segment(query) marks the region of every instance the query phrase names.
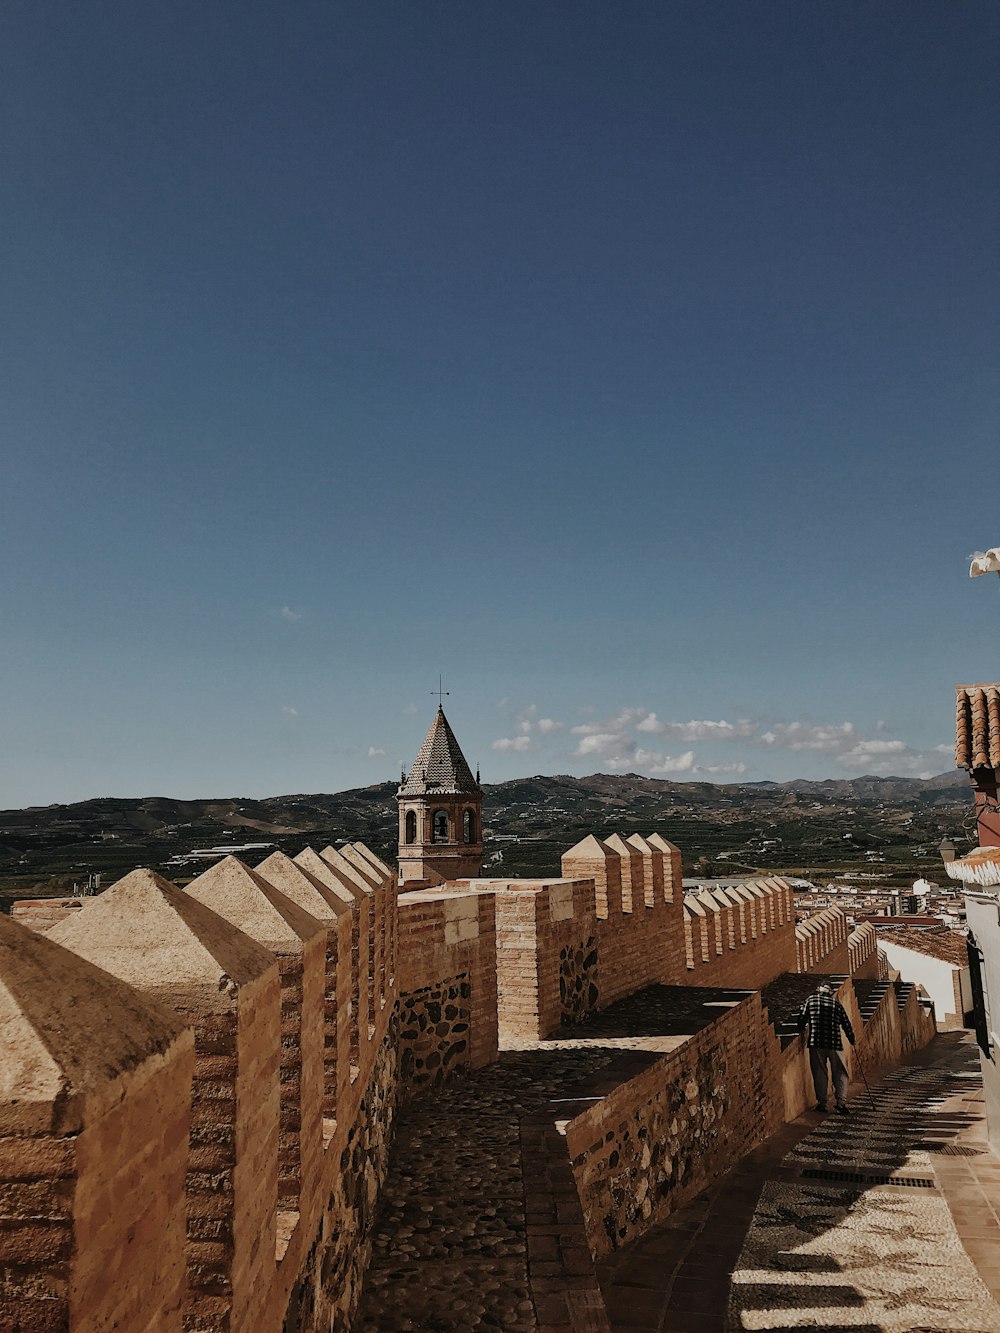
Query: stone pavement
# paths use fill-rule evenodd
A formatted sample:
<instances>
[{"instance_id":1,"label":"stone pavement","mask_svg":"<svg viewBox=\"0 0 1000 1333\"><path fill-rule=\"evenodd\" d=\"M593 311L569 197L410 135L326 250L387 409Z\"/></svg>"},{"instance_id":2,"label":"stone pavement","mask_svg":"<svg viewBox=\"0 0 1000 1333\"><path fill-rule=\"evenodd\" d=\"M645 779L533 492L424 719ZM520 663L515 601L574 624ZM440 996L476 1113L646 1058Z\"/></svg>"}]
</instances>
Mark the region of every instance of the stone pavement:
<instances>
[{"instance_id":1,"label":"stone pavement","mask_svg":"<svg viewBox=\"0 0 1000 1333\"><path fill-rule=\"evenodd\" d=\"M646 1068L718 1016L718 1005L736 1002L747 993L723 988L652 988L611 1006L585 1025L561 1028L558 1038L502 1052L497 1064L464 1076L406 1103L400 1112L388 1179L383 1191L358 1328L367 1333L456 1333L489 1328L514 1333L559 1329L560 1333L598 1333L608 1329L567 1149L558 1127L560 1112L570 1116Z\"/></svg>"},{"instance_id":2,"label":"stone pavement","mask_svg":"<svg viewBox=\"0 0 1000 1333\"><path fill-rule=\"evenodd\" d=\"M599 1266L599 1276L614 1333L734 1333L738 1330L850 1329L868 1333L910 1333L922 1330L1000 1333L1000 1161L987 1149L977 1049L968 1033L943 1033L910 1064L892 1071L874 1088L875 1112L863 1087L854 1087L849 1118L809 1112L735 1167L719 1184Z\"/></svg>"}]
</instances>

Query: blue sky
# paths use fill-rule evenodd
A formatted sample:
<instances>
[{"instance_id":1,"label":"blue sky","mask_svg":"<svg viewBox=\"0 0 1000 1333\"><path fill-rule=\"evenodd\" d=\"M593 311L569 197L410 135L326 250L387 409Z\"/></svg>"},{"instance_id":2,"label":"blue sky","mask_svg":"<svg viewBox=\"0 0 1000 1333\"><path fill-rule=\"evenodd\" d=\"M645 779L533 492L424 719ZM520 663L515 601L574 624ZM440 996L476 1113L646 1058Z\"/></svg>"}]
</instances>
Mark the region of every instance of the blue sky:
<instances>
[{"instance_id":1,"label":"blue sky","mask_svg":"<svg viewBox=\"0 0 1000 1333\"><path fill-rule=\"evenodd\" d=\"M0 804L46 803L101 794L248 795L330 790L388 779L414 754L432 715L438 670L444 672L449 718L486 782L528 773L624 770L724 780L947 770L955 683L999 675L1000 586L967 578L967 554L1000 541L995 486L998 409L999 9L984 2L546 3L40 4L13 0L4 9L0 62L2 238L0 504Z\"/></svg>"}]
</instances>

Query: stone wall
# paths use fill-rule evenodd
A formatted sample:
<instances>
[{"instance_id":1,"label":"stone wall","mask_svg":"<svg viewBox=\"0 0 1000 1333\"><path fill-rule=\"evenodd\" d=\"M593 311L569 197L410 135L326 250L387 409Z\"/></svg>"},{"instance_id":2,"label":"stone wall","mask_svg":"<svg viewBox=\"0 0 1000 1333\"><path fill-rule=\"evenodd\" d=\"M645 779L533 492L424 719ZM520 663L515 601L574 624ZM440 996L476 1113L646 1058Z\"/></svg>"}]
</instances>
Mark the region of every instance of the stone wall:
<instances>
[{"instance_id":1,"label":"stone wall","mask_svg":"<svg viewBox=\"0 0 1000 1333\"><path fill-rule=\"evenodd\" d=\"M464 1069L481 1067L496 1060L498 1048L497 1005L497 927L495 895L464 885L451 885L446 888L400 894L399 902L400 950L398 972L403 1077L417 1088L430 1086Z\"/></svg>"},{"instance_id":2,"label":"stone wall","mask_svg":"<svg viewBox=\"0 0 1000 1333\"><path fill-rule=\"evenodd\" d=\"M354 1119L338 1142L330 1161L329 1181L322 1222L300 1264L280 1320L254 1322L253 1327L287 1330L292 1333L350 1333L371 1254L371 1237L379 1194L386 1178L394 1118L399 1096L398 1035L392 1022L375 1059Z\"/></svg>"},{"instance_id":3,"label":"stone wall","mask_svg":"<svg viewBox=\"0 0 1000 1333\"><path fill-rule=\"evenodd\" d=\"M560 858L564 880L593 880L593 929L577 929L577 943L593 934L597 940L600 1008L652 984L684 984L685 959L680 850L659 835L622 837L616 833L604 840L589 835Z\"/></svg>"},{"instance_id":4,"label":"stone wall","mask_svg":"<svg viewBox=\"0 0 1000 1333\"><path fill-rule=\"evenodd\" d=\"M10 916L21 924L39 932L44 932L54 925L83 908L92 899L85 897L73 897L33 899L15 901L11 906Z\"/></svg>"},{"instance_id":5,"label":"stone wall","mask_svg":"<svg viewBox=\"0 0 1000 1333\"><path fill-rule=\"evenodd\" d=\"M497 896L499 1031L504 1042L536 1040L653 984L755 987L796 966L793 896L788 882L776 877L683 894L678 850L655 834L649 837L588 837L562 857L563 880L475 880L468 885Z\"/></svg>"},{"instance_id":6,"label":"stone wall","mask_svg":"<svg viewBox=\"0 0 1000 1333\"><path fill-rule=\"evenodd\" d=\"M471 1067L472 987L469 975L465 973L409 992L400 999L399 1031L400 1045L400 1072L403 1083L411 1093L441 1084L455 1072Z\"/></svg>"},{"instance_id":7,"label":"stone wall","mask_svg":"<svg viewBox=\"0 0 1000 1333\"><path fill-rule=\"evenodd\" d=\"M759 987L782 973L795 970L794 902L791 887L779 876L763 879L704 886L683 896L686 982L693 985Z\"/></svg>"},{"instance_id":8,"label":"stone wall","mask_svg":"<svg viewBox=\"0 0 1000 1333\"><path fill-rule=\"evenodd\" d=\"M475 881L480 886L488 884L496 902L498 1015L500 1038L506 1043L540 1038L555 1030L572 1015L581 1018L601 1007L604 1002L593 883L592 879L540 881Z\"/></svg>"},{"instance_id":9,"label":"stone wall","mask_svg":"<svg viewBox=\"0 0 1000 1333\"><path fill-rule=\"evenodd\" d=\"M194 1050L192 1031L166 1008L47 939L0 915L0 1255L0 1327L12 1330L147 1328L179 1330L184 1292L184 1191Z\"/></svg>"},{"instance_id":10,"label":"stone wall","mask_svg":"<svg viewBox=\"0 0 1000 1333\"><path fill-rule=\"evenodd\" d=\"M148 871L135 872L97 897L73 901L43 936L7 921L4 929L20 931L21 949L0 961L0 993L24 965L26 939L100 978L104 989L119 988L100 1011L77 1004L74 1044L93 1047L100 1078L114 1078L115 1033L136 1026L129 1014L155 1004L182 1039L178 1056L145 1091L130 1085L55 1158L50 1150L4 1152L2 1125L10 1110L0 1095L0 1172L25 1185L36 1204L45 1178L66 1203L61 1232L79 1243L44 1250L42 1269L23 1278L56 1311L48 1321L22 1322L31 1311L22 1298L12 1327L259 1329L279 1330L291 1308L296 1330L349 1329L370 1247L371 1223L383 1178L399 1088L396 1007L397 922L395 876L358 846L305 854L302 864L276 854L256 872L229 857L185 893ZM58 1300L70 1301L69 1317L60 1323ZM61 988L71 1004L82 981ZM4 1190L0 1174L0 1200L27 1193ZM66 1028L52 1017L44 1028Z\"/></svg>"},{"instance_id":11,"label":"stone wall","mask_svg":"<svg viewBox=\"0 0 1000 1333\"><path fill-rule=\"evenodd\" d=\"M571 1156L551 1176L565 1294L553 1299L543 1324L598 1327L597 1292L581 1256L581 1228L596 1253L624 1242L696 1192L777 1126L805 1095L802 1048L783 1047L752 988L796 965L791 894L781 879L682 891L679 852L662 838L587 838L563 858L563 879L458 883L397 898L395 875L360 845L268 857L256 870L228 860L186 894L149 871L134 872L96 898L65 902L57 913L20 912L38 931L0 920L0 995L24 993L17 1031L36 1055L0 1091L0 1212L10 1264L0 1289L0 1326L17 1299L40 1327L295 1331L347 1330L354 1319L399 1100L496 1061L500 1034L511 1046L595 1029L610 1005L655 983L677 987L704 1009L711 987L737 985L688 1039L669 1037L665 1054L625 1051L614 1087L598 1082L581 1104L537 1122L539 1160L569 1144ZM926 1041L927 1022L912 992L901 1011L893 993L876 1004L865 1037L873 1063ZM829 959L846 940L834 917L806 935L825 942ZM50 1067L59 1066L46 1098L24 1095ZM553 1237L539 1230L530 1243L542 1257ZM8 1023L0 1068L12 1067ZM24 981L39 950L34 983Z\"/></svg>"},{"instance_id":12,"label":"stone wall","mask_svg":"<svg viewBox=\"0 0 1000 1333\"><path fill-rule=\"evenodd\" d=\"M622 1246L695 1195L785 1121L780 1079L776 1079L779 1045L755 993L723 1012L721 1016L634 1078L620 1085L595 1105L567 1123L566 1136L592 1249L597 1257Z\"/></svg>"}]
</instances>

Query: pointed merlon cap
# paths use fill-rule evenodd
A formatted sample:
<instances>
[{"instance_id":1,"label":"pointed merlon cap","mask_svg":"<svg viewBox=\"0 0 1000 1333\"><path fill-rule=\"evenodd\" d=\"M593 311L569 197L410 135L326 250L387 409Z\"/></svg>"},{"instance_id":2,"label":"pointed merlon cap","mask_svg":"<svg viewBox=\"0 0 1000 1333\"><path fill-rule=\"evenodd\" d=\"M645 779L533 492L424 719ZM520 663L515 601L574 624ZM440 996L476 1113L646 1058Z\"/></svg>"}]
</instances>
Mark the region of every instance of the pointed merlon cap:
<instances>
[{"instance_id":1,"label":"pointed merlon cap","mask_svg":"<svg viewBox=\"0 0 1000 1333\"><path fill-rule=\"evenodd\" d=\"M256 872L272 884L299 907L327 926L350 912L350 905L332 892L325 883L310 872L307 868L280 851L275 851L257 866Z\"/></svg>"},{"instance_id":2,"label":"pointed merlon cap","mask_svg":"<svg viewBox=\"0 0 1000 1333\"><path fill-rule=\"evenodd\" d=\"M362 842L356 842L352 844L356 851L362 856L378 871L383 882L391 881L394 872L391 867L382 860Z\"/></svg>"},{"instance_id":3,"label":"pointed merlon cap","mask_svg":"<svg viewBox=\"0 0 1000 1333\"><path fill-rule=\"evenodd\" d=\"M328 893L350 909L355 903L364 900L364 891L346 872L335 869L334 866L312 848L305 848L294 858L296 863L322 884Z\"/></svg>"},{"instance_id":4,"label":"pointed merlon cap","mask_svg":"<svg viewBox=\"0 0 1000 1333\"><path fill-rule=\"evenodd\" d=\"M411 767L409 776L398 790L397 797L417 796L429 794L450 795L479 795L480 787L473 775L442 709L439 707L435 718Z\"/></svg>"},{"instance_id":5,"label":"pointed merlon cap","mask_svg":"<svg viewBox=\"0 0 1000 1333\"><path fill-rule=\"evenodd\" d=\"M324 929L322 923L305 912L273 885L234 856L226 856L186 886L185 892L264 946L280 954L301 953L305 942Z\"/></svg>"},{"instance_id":6,"label":"pointed merlon cap","mask_svg":"<svg viewBox=\"0 0 1000 1333\"><path fill-rule=\"evenodd\" d=\"M339 850L331 845L326 847L320 854L322 858L338 877L342 884L357 896L362 897L370 894L376 886L374 872L367 874Z\"/></svg>"},{"instance_id":7,"label":"pointed merlon cap","mask_svg":"<svg viewBox=\"0 0 1000 1333\"><path fill-rule=\"evenodd\" d=\"M606 860L615 854L609 850L608 844L600 840L594 834L590 834L564 853L564 858L583 858L592 857Z\"/></svg>"},{"instance_id":8,"label":"pointed merlon cap","mask_svg":"<svg viewBox=\"0 0 1000 1333\"><path fill-rule=\"evenodd\" d=\"M163 992L163 998L177 1004L188 996L197 1001L197 1007L229 1011L234 990L255 980L274 965L274 955L198 901L147 868L131 872L94 899L80 913L56 925L47 936L141 990Z\"/></svg>"},{"instance_id":9,"label":"pointed merlon cap","mask_svg":"<svg viewBox=\"0 0 1000 1333\"><path fill-rule=\"evenodd\" d=\"M66 1134L75 1132L121 1100L122 1081L141 1076L146 1061L164 1054L190 1028L170 1010L50 939L0 914L0 1039L4 1045L0 1067L0 1135Z\"/></svg>"},{"instance_id":10,"label":"pointed merlon cap","mask_svg":"<svg viewBox=\"0 0 1000 1333\"><path fill-rule=\"evenodd\" d=\"M354 845L347 843L336 849L339 853L341 860L352 866L361 877L364 883L372 889L381 888L383 878L381 874L363 854ZM326 851L331 849L326 849L322 854L326 858Z\"/></svg>"}]
</instances>

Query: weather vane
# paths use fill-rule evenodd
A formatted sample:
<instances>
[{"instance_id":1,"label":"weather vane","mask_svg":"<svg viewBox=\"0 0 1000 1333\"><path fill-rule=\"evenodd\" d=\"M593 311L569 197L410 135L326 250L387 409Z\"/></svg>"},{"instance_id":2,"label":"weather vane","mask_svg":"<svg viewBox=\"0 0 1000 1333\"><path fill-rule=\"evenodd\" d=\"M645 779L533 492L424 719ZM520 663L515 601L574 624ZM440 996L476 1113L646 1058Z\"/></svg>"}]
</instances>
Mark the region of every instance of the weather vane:
<instances>
[{"instance_id":1,"label":"weather vane","mask_svg":"<svg viewBox=\"0 0 1000 1333\"><path fill-rule=\"evenodd\" d=\"M439 698L439 708L443 708L443 697L447 697L450 693L449 691L444 691L442 677L439 673L439 687L437 691L431 691L432 694L436 694Z\"/></svg>"}]
</instances>

